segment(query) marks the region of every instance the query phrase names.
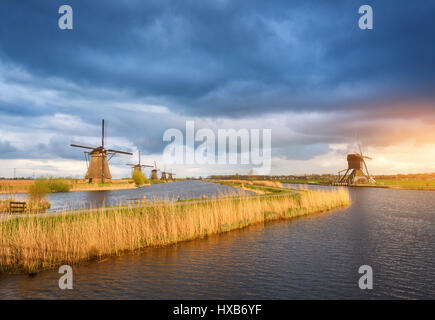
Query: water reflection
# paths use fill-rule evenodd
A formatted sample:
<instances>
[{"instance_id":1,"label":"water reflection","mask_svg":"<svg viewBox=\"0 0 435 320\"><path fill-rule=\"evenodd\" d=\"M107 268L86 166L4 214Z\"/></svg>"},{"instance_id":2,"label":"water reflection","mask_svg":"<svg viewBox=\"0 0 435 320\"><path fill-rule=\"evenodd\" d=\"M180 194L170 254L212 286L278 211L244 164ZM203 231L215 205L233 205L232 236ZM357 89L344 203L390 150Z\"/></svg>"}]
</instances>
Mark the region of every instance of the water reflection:
<instances>
[{"instance_id":1,"label":"water reflection","mask_svg":"<svg viewBox=\"0 0 435 320\"><path fill-rule=\"evenodd\" d=\"M59 275L54 271L43 272L32 278L20 275L0 275L0 298L63 298L86 299L90 298L151 299L337 299L435 298L435 289L433 285L435 274L435 200L434 192L362 188L350 189L353 205L348 209L313 215L292 220L256 225L248 228L162 248L149 248L119 257L111 257L104 261L84 264L74 270L74 291L60 291L57 286ZM358 268L363 264L371 265L374 271L374 290L364 292L358 288Z\"/></svg>"}]
</instances>

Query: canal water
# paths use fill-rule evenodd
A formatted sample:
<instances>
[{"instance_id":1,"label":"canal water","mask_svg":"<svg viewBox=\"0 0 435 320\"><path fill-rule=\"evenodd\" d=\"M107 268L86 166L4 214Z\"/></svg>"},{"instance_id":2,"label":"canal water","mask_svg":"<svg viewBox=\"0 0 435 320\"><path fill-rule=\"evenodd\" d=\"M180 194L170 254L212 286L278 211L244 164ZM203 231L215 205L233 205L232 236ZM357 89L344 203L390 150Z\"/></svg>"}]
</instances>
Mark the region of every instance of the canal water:
<instances>
[{"instance_id":1,"label":"canal water","mask_svg":"<svg viewBox=\"0 0 435 320\"><path fill-rule=\"evenodd\" d=\"M74 289L61 291L58 287L59 275L56 270L42 272L33 277L25 275L0 275L0 298L75 299L326 299L408 299L435 298L435 192L364 188L349 188L353 203L349 208L290 220L257 225L204 239L186 242L169 247L151 248L98 262L90 262L74 269ZM359 269L364 264L373 268L373 290L363 290L358 287Z\"/></svg>"},{"instance_id":2,"label":"canal water","mask_svg":"<svg viewBox=\"0 0 435 320\"><path fill-rule=\"evenodd\" d=\"M167 200L171 201L191 199L198 199L202 197L218 197L222 195L235 194L253 194L252 192L242 190L238 188L210 183L197 180L189 180L185 181L177 181L169 183L154 184L149 186L145 186L140 188L120 190L94 191L84 191L61 193L53 193L46 195L51 204L51 208L47 211L57 211L77 209L97 208L105 205L108 206L121 205L126 203L127 199L141 199L146 198L151 201L154 200ZM26 194L16 194L13 199L22 200L26 198ZM9 197L8 195L3 195L3 199Z\"/></svg>"}]
</instances>

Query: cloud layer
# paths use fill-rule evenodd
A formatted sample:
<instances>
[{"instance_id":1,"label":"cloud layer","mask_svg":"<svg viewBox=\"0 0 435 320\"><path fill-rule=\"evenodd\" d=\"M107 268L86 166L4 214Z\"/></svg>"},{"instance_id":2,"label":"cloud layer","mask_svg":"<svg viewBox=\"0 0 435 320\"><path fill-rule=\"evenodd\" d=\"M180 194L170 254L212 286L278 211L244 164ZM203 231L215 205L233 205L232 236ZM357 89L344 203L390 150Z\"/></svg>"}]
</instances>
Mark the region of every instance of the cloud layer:
<instances>
[{"instance_id":1,"label":"cloud layer","mask_svg":"<svg viewBox=\"0 0 435 320\"><path fill-rule=\"evenodd\" d=\"M374 31L361 31L357 25L360 1L224 1L93 1L75 0L71 5L74 11L74 31L62 31L57 27L58 9L62 1L39 1L25 2L6 0L1 3L0 36L0 159L45 161L49 159L81 161L83 154L67 146L72 142L98 143L101 117L108 120L110 146L133 151L140 150L152 160L160 157L165 145L162 141L163 132L169 128L184 128L186 119L194 119L200 128L271 128L275 173L291 173L293 164L301 160L301 170L335 172L335 153L341 158L358 139L368 148L380 153L387 149L395 155L399 147L414 151L427 149L435 140L435 69L434 56L435 4L428 2L417 6L411 2L383 1L367 1L374 9ZM406 160L412 170L423 171L429 165L417 157ZM331 166L312 161L329 154ZM346 144L346 150L334 151L331 145ZM122 165L126 160L121 158L114 161L123 175ZM204 175L213 168L191 169ZM380 171L389 170L379 164L373 164ZM53 168L53 174L63 174L64 170ZM11 175L5 168L0 175Z\"/></svg>"}]
</instances>

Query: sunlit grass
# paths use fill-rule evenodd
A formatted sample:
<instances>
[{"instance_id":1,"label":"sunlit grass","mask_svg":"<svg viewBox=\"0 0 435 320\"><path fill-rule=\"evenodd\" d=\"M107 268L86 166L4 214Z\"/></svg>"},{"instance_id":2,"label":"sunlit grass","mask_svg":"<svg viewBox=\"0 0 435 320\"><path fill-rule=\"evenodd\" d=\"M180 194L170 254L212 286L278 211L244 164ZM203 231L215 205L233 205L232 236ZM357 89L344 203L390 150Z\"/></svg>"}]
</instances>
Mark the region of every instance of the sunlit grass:
<instances>
[{"instance_id":1,"label":"sunlit grass","mask_svg":"<svg viewBox=\"0 0 435 320\"><path fill-rule=\"evenodd\" d=\"M288 188L284 188L281 182L277 181L263 180L236 180L232 179L230 180L226 180L212 181L215 183L228 186L241 188L244 190L251 191L257 194L283 193L288 192Z\"/></svg>"},{"instance_id":2,"label":"sunlit grass","mask_svg":"<svg viewBox=\"0 0 435 320\"><path fill-rule=\"evenodd\" d=\"M43 198L41 199L28 199L25 201L26 205L24 213L38 213L45 210L49 209L51 206L51 204L47 199ZM10 209L10 202L13 201L17 201L15 198L14 200L12 196L9 196L8 199L2 200L0 200L0 213L8 213Z\"/></svg>"},{"instance_id":3,"label":"sunlit grass","mask_svg":"<svg viewBox=\"0 0 435 320\"><path fill-rule=\"evenodd\" d=\"M425 189L435 189L435 179L428 180L420 179L411 179L407 180L403 179L376 179L377 185L384 186L389 186L406 188Z\"/></svg>"},{"instance_id":4,"label":"sunlit grass","mask_svg":"<svg viewBox=\"0 0 435 320\"><path fill-rule=\"evenodd\" d=\"M249 225L273 220L288 219L317 212L321 212L349 205L350 201L348 192L344 189L333 189L335 190L317 192L303 191L295 195L277 195L257 197L231 197L191 203L157 202L152 205L132 208L101 209L96 211L41 218L35 217L18 218L0 222L0 271L5 272L34 272L64 264L72 265L82 261L100 258L107 255L116 255L129 250L134 250L149 246L161 246L245 227Z\"/></svg>"}]
</instances>

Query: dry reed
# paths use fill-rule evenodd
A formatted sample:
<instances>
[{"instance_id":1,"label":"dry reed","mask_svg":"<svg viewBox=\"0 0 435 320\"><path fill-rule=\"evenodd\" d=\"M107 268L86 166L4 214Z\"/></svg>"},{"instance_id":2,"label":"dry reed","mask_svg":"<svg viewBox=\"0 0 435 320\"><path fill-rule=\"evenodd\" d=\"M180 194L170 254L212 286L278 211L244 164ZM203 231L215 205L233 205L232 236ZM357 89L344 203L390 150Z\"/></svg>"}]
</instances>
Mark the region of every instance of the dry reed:
<instances>
[{"instance_id":1,"label":"dry reed","mask_svg":"<svg viewBox=\"0 0 435 320\"><path fill-rule=\"evenodd\" d=\"M22 180L4 179L0 179L0 194L26 193L28 190L29 186L33 184L34 180Z\"/></svg>"},{"instance_id":2,"label":"dry reed","mask_svg":"<svg viewBox=\"0 0 435 320\"><path fill-rule=\"evenodd\" d=\"M66 178L62 180L66 180L71 186L70 191L83 191L106 190L131 189L136 188L135 184L129 179L113 179L111 183L107 183L107 184L103 186L95 183L89 184L87 180L81 179L70 179ZM0 179L0 194L28 193L30 186L34 184L35 180L31 180L19 179L15 180L11 179Z\"/></svg>"},{"instance_id":3,"label":"dry reed","mask_svg":"<svg viewBox=\"0 0 435 320\"><path fill-rule=\"evenodd\" d=\"M25 210L24 212L28 214L33 213L39 213L50 208L51 204L47 199L43 198L44 199L33 200L29 199L25 201L26 205ZM19 201L21 202L23 200L17 200L9 196L10 197L6 200L0 200L0 213L8 213L10 210L10 202L13 201Z\"/></svg>"},{"instance_id":4,"label":"dry reed","mask_svg":"<svg viewBox=\"0 0 435 320\"><path fill-rule=\"evenodd\" d=\"M81 261L96 259L109 255L116 255L129 250L134 250L149 246L161 246L245 227L252 224L281 219L287 219L316 212L321 212L348 205L350 201L348 191L342 188L330 191L312 192L305 191L295 195L224 198L183 204L170 202L162 202L138 208L118 208L113 210L103 209L93 212L71 214L67 213L61 216L40 218L34 217L19 218L0 222L0 271L9 273L18 272L35 272L65 264L73 265Z\"/></svg>"},{"instance_id":5,"label":"dry reed","mask_svg":"<svg viewBox=\"0 0 435 320\"><path fill-rule=\"evenodd\" d=\"M232 179L234 180L221 180L221 182L231 183L238 184L255 185L269 187L279 188L283 188L282 184L278 181L262 180L257 180L253 181L247 180L236 180Z\"/></svg>"}]
</instances>

